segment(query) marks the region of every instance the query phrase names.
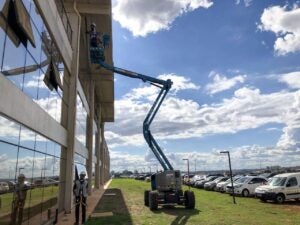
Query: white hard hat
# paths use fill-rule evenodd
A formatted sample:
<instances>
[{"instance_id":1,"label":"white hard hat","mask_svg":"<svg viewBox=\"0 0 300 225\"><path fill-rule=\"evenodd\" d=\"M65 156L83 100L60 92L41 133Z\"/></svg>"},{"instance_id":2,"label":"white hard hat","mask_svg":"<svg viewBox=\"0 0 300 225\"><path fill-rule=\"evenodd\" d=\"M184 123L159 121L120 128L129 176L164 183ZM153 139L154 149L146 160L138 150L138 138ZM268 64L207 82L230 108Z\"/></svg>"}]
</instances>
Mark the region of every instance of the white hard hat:
<instances>
[{"instance_id":1,"label":"white hard hat","mask_svg":"<svg viewBox=\"0 0 300 225\"><path fill-rule=\"evenodd\" d=\"M96 23L92 22L91 25L92 26L96 27Z\"/></svg>"},{"instance_id":2,"label":"white hard hat","mask_svg":"<svg viewBox=\"0 0 300 225\"><path fill-rule=\"evenodd\" d=\"M86 176L86 172L84 171L83 170L80 174L80 176Z\"/></svg>"}]
</instances>

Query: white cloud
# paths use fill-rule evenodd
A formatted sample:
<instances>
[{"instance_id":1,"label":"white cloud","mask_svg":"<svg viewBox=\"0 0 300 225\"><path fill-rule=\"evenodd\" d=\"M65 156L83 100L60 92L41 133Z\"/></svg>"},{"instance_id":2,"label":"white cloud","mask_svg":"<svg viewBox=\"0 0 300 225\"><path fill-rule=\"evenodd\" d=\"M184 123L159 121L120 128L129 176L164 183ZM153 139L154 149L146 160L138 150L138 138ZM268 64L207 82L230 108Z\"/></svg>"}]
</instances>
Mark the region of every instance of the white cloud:
<instances>
[{"instance_id":1,"label":"white cloud","mask_svg":"<svg viewBox=\"0 0 300 225\"><path fill-rule=\"evenodd\" d=\"M246 78L246 75L238 75L234 77L231 78L227 78L227 77L221 74L215 73L217 72L212 71L209 76L209 77L213 77L213 82L206 85L205 89L209 94L213 94L224 91L230 89L235 86L239 83L244 83Z\"/></svg>"},{"instance_id":2,"label":"white cloud","mask_svg":"<svg viewBox=\"0 0 300 225\"><path fill-rule=\"evenodd\" d=\"M172 153L166 149L165 153L170 162L174 167L175 169L179 169L182 171L187 171L187 163L181 159L188 158L190 166L190 171L194 171L196 162L196 171L221 170L228 171L228 157L218 152L226 150L230 151L232 166L233 170L247 168L252 169L265 168L269 166L298 166L300 159L300 150L287 152L275 147L265 147L254 145L250 145L248 146L243 146L225 149L214 149L210 152L204 152L199 149L187 152L180 152ZM148 151L143 155L127 154L111 151L111 166L113 170L120 171L127 169L132 171L137 170L140 172L149 171L151 166L152 172L158 168L158 170L162 169L152 152Z\"/></svg>"},{"instance_id":3,"label":"white cloud","mask_svg":"<svg viewBox=\"0 0 300 225\"><path fill-rule=\"evenodd\" d=\"M243 0L245 6L248 7L251 5L253 0ZM241 3L241 0L235 0L235 2L237 5Z\"/></svg>"},{"instance_id":4,"label":"white cloud","mask_svg":"<svg viewBox=\"0 0 300 225\"><path fill-rule=\"evenodd\" d=\"M297 149L300 150L300 93L299 91L294 94L295 101L293 101L287 112L285 116L285 121L286 127L284 127L282 136L280 138L277 143L277 147L283 149L289 150L293 150Z\"/></svg>"},{"instance_id":5,"label":"white cloud","mask_svg":"<svg viewBox=\"0 0 300 225\"><path fill-rule=\"evenodd\" d=\"M287 55L285 54L296 52L300 50L300 29L299 25L300 17L300 10L299 6L295 4L290 10L287 6L272 6L265 9L260 19L262 23L257 27L263 31L270 31L275 33L277 38L274 44L274 47L276 54L281 55Z\"/></svg>"},{"instance_id":6,"label":"white cloud","mask_svg":"<svg viewBox=\"0 0 300 225\"><path fill-rule=\"evenodd\" d=\"M295 71L297 72L292 72L280 75L279 81L285 83L291 88L295 89L299 89L300 87L300 71Z\"/></svg>"},{"instance_id":7,"label":"white cloud","mask_svg":"<svg viewBox=\"0 0 300 225\"><path fill-rule=\"evenodd\" d=\"M158 76L159 79L168 80L166 79L171 79L173 83L172 87L172 91L176 91L175 92L182 90L191 89L197 90L200 89L200 86L193 83L192 83L190 79L183 76L178 75L174 74L170 73L172 74L163 74Z\"/></svg>"},{"instance_id":8,"label":"white cloud","mask_svg":"<svg viewBox=\"0 0 300 225\"><path fill-rule=\"evenodd\" d=\"M284 135L277 145L282 149L290 149L294 146L296 150L300 139L300 135L297 136L298 122L299 118L297 105L299 101L300 91L292 92L278 92L267 94L263 94L257 89L252 89L243 87L235 91L234 95L230 98L225 99L218 103L201 105L193 100L180 99L176 95L167 97L151 126L152 133L158 141L167 140L193 138L198 138L209 135L229 133L236 133L243 130L253 129L271 123L284 124ZM120 146L142 146L144 142L142 132L142 127L143 121L152 104L152 101L132 98L117 100L115 104L116 114L116 123L107 125L106 136L110 148Z\"/></svg>"},{"instance_id":9,"label":"white cloud","mask_svg":"<svg viewBox=\"0 0 300 225\"><path fill-rule=\"evenodd\" d=\"M268 131L281 131L279 128L275 127L271 127L266 129Z\"/></svg>"},{"instance_id":10,"label":"white cloud","mask_svg":"<svg viewBox=\"0 0 300 225\"><path fill-rule=\"evenodd\" d=\"M117 0L116 4L113 8L113 18L121 24L121 26L131 31L134 36L145 36L150 33L155 33L161 30L169 29L174 20L178 17L183 14L197 9L201 7L208 8L212 6L213 4L212 0L158 0L154 1L134 0Z\"/></svg>"}]
</instances>

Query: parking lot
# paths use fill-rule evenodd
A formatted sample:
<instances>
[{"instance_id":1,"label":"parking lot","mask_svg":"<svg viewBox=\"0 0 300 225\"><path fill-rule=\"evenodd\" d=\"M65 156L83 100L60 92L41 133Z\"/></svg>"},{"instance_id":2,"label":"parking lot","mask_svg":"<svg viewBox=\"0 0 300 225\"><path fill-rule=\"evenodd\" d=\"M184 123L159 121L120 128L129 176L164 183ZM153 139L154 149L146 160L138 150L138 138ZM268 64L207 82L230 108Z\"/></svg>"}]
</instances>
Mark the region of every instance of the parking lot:
<instances>
[{"instance_id":1,"label":"parking lot","mask_svg":"<svg viewBox=\"0 0 300 225\"><path fill-rule=\"evenodd\" d=\"M272 202L265 203L253 197L237 197L234 205L230 195L218 192L208 191L203 189L191 188L190 189L194 191L196 199L196 206L194 210L188 210L181 206L175 206L160 207L155 211L150 211L149 208L144 206L143 194L145 190L150 188L150 183L142 180L120 178L113 180L109 188L103 196L95 210L94 213L102 216L90 218L87 224L108 224L112 225L116 224L125 225L137 224L174 225L181 225L185 224L198 225L204 224L207 225L231 225L235 224L260 225L283 225L295 225L299 224L300 218L300 203L296 201L288 201L281 204L272 203ZM184 185L184 190L190 188Z\"/></svg>"}]
</instances>

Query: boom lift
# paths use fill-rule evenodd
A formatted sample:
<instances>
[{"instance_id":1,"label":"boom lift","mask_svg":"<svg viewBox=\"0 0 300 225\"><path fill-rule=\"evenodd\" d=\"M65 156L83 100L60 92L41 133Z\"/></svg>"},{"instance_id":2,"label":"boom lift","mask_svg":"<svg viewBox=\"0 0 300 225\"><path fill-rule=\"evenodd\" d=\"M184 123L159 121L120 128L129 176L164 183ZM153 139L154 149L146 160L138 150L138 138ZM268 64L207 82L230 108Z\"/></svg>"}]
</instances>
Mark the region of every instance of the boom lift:
<instances>
[{"instance_id":1,"label":"boom lift","mask_svg":"<svg viewBox=\"0 0 300 225\"><path fill-rule=\"evenodd\" d=\"M186 208L194 210L195 204L194 192L186 190L183 194L182 187L181 174L179 170L174 170L172 166L151 133L150 126L160 107L172 85L172 81L170 79L166 80L159 79L138 73L115 67L106 63L104 55L104 48L100 47L90 47L90 57L91 63L97 64L106 69L115 73L123 75L132 78L136 78L155 86L161 89L157 97L149 111L143 123L143 135L150 148L161 165L163 167L164 171L151 175L151 191L147 189L144 193L144 204L152 210L156 210L159 204L176 204L185 205ZM107 46L108 36L104 35L102 38L103 46Z\"/></svg>"}]
</instances>

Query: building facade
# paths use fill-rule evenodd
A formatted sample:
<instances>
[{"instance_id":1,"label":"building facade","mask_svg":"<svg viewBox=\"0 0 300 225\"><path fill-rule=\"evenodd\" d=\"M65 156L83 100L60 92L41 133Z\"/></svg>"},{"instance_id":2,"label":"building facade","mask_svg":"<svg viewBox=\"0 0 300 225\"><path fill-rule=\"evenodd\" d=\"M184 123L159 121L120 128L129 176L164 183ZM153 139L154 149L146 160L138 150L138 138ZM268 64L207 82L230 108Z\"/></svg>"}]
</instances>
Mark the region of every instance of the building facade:
<instances>
[{"instance_id":1,"label":"building facade","mask_svg":"<svg viewBox=\"0 0 300 225\"><path fill-rule=\"evenodd\" d=\"M90 195L94 189L100 189L109 179L110 161L109 152L104 135L105 123L114 121L114 93L113 74L100 68L96 65L90 64L89 55L89 24L96 23L98 30L111 36L111 0L0 0L0 182L0 224L52 224L59 212L69 213L73 205L72 186L79 172L84 171L88 174L89 190ZM107 62L112 64L112 44L105 52Z\"/></svg>"}]
</instances>

